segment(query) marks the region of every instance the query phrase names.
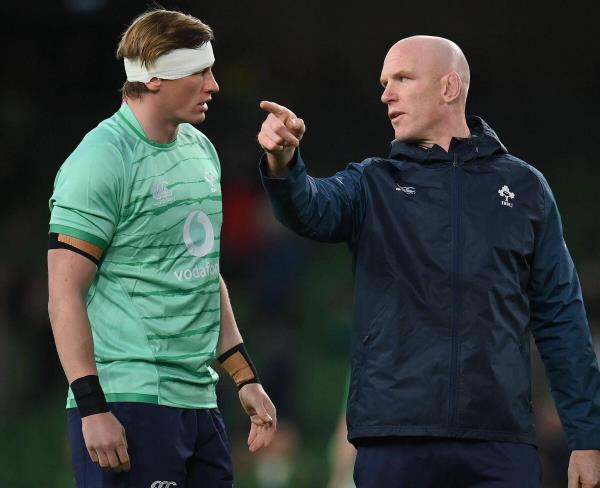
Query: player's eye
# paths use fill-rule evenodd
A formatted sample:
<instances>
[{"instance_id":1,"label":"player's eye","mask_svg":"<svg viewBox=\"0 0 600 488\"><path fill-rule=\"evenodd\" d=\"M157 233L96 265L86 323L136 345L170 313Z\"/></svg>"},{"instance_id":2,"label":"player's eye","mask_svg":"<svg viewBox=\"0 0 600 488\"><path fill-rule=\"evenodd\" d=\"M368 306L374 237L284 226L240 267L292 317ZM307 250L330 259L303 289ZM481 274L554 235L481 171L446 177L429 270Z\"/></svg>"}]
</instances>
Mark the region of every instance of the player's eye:
<instances>
[{"instance_id":1,"label":"player's eye","mask_svg":"<svg viewBox=\"0 0 600 488\"><path fill-rule=\"evenodd\" d=\"M204 70L193 73L192 76L201 76L206 74L210 69L210 67L206 68Z\"/></svg>"}]
</instances>

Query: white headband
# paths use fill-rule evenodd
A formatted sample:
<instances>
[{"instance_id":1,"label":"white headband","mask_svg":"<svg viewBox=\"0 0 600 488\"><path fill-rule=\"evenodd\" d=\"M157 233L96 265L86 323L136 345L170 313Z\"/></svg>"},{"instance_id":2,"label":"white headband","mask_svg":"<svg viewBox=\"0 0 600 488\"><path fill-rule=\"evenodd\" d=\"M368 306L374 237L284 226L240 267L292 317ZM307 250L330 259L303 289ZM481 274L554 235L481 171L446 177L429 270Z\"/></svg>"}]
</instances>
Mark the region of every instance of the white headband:
<instances>
[{"instance_id":1,"label":"white headband","mask_svg":"<svg viewBox=\"0 0 600 488\"><path fill-rule=\"evenodd\" d=\"M193 49L177 49L160 56L150 67L143 67L138 58L124 58L124 64L128 82L141 82L146 83L154 77L171 80L181 78L201 71L213 65L215 60L211 43L207 42L197 48Z\"/></svg>"}]
</instances>

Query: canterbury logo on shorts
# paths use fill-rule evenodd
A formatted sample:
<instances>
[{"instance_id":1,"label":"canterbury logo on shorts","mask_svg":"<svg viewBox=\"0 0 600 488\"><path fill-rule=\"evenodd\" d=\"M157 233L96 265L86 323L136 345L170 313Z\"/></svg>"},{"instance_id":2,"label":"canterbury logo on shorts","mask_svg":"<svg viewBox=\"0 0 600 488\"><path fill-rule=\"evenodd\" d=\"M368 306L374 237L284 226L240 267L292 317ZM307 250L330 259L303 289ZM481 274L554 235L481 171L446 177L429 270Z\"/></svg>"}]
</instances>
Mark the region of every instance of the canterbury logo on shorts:
<instances>
[{"instance_id":1,"label":"canterbury logo on shorts","mask_svg":"<svg viewBox=\"0 0 600 488\"><path fill-rule=\"evenodd\" d=\"M173 481L154 481L150 486L150 488L169 488L176 487L177 483Z\"/></svg>"}]
</instances>

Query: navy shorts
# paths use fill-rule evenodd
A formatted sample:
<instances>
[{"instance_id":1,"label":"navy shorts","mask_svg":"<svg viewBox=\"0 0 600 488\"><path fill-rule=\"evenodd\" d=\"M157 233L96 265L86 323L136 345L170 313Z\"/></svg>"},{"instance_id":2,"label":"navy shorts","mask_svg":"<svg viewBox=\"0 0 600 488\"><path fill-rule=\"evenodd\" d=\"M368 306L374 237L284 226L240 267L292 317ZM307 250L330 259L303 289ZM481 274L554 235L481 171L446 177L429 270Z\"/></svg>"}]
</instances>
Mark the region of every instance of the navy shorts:
<instances>
[{"instance_id":1,"label":"navy shorts","mask_svg":"<svg viewBox=\"0 0 600 488\"><path fill-rule=\"evenodd\" d=\"M174 488L178 487L193 488L229 488L233 486L233 473L230 448L223 421L219 409L208 409L200 410L176 408L142 403L109 403L109 408L125 428L131 467L128 473L117 473L103 470L91 460L83 440L80 417L77 408L67 409L68 433L77 488Z\"/></svg>"},{"instance_id":2,"label":"navy shorts","mask_svg":"<svg viewBox=\"0 0 600 488\"><path fill-rule=\"evenodd\" d=\"M520 443L448 439L432 439L397 438L386 442L362 443L358 445L354 473L354 480L358 488L440 488L539 488L541 484L541 464L536 446Z\"/></svg>"}]
</instances>

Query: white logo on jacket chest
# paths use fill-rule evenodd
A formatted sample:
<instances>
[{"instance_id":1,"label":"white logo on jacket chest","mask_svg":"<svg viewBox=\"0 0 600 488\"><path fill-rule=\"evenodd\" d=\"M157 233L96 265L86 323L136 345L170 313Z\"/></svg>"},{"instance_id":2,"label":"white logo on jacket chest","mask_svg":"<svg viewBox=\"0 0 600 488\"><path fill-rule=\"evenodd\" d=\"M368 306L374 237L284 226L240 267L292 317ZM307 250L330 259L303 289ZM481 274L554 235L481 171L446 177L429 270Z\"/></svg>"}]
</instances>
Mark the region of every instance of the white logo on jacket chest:
<instances>
[{"instance_id":1,"label":"white logo on jacket chest","mask_svg":"<svg viewBox=\"0 0 600 488\"><path fill-rule=\"evenodd\" d=\"M396 191L400 191L408 195L412 195L416 194L416 191L414 187L402 186L401 186L397 184L395 189Z\"/></svg>"},{"instance_id":2,"label":"white logo on jacket chest","mask_svg":"<svg viewBox=\"0 0 600 488\"><path fill-rule=\"evenodd\" d=\"M511 200L515 198L515 193L511 192L508 186L504 185L501 189L498 190L498 194L505 199L500 201L501 205L509 207L513 207L513 203L509 202L509 198Z\"/></svg>"}]
</instances>

